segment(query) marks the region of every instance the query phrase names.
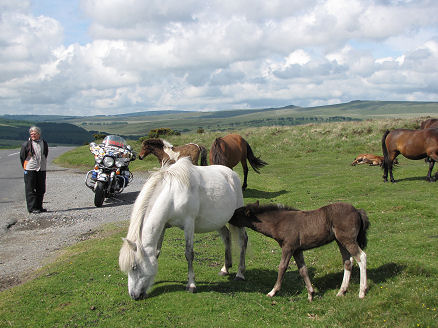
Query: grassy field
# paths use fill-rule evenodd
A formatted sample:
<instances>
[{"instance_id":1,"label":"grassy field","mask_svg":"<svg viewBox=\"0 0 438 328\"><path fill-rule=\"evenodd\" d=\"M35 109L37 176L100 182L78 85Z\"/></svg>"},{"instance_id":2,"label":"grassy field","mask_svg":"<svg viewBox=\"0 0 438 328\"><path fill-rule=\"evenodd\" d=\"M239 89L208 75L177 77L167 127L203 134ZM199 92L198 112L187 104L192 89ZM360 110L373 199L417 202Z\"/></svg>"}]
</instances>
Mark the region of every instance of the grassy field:
<instances>
[{"instance_id":1,"label":"grassy field","mask_svg":"<svg viewBox=\"0 0 438 328\"><path fill-rule=\"evenodd\" d=\"M354 266L349 292L343 297L336 297L343 275L340 252L334 243L304 253L311 280L317 292L315 300L309 304L305 287L293 262L287 272L281 291L272 300L266 296L275 282L281 252L275 241L248 230L250 246L247 255L246 282L235 282L230 278L217 276L223 262L223 245L217 233L197 235L195 241L195 269L198 293L190 294L184 291L187 273L183 233L177 229L169 229L165 238L156 281L149 298L135 302L127 294L127 277L119 271L117 262L122 236L126 235L128 223L107 226L93 238L68 249L58 261L40 271L38 278L0 293L0 327L7 327L241 327L436 327L438 320L438 223L437 184L424 181L428 166L422 161L412 161L399 157L400 164L395 172L396 184L382 182L382 170L377 167L349 165L357 154L367 152L381 154L380 140L385 128L416 127L418 123L415 119L401 120L383 120L284 127L272 127L237 131L248 141L256 154L269 163L258 176L250 169L247 189L244 194L245 203L256 201L281 203L302 209L312 209L337 201L345 201L367 211L371 224L368 234L368 293L364 300L359 300L359 269ZM175 145L198 141L209 147L217 134L208 133L168 138ZM81 147L57 160L64 164L76 159L75 166L91 157L86 147ZM133 170L145 170L159 165L155 158L149 157L144 161L133 161ZM133 141L134 148L138 150L139 144ZM241 166L235 169L242 176Z\"/></svg>"}]
</instances>

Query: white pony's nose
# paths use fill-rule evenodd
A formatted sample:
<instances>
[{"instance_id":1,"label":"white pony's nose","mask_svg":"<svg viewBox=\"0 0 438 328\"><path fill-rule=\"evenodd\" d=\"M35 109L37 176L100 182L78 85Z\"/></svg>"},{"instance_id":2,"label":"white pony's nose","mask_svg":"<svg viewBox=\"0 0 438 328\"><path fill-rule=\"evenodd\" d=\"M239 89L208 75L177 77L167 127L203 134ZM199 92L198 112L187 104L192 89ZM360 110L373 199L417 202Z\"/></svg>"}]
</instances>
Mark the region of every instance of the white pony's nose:
<instances>
[{"instance_id":1,"label":"white pony's nose","mask_svg":"<svg viewBox=\"0 0 438 328\"><path fill-rule=\"evenodd\" d=\"M147 298L147 293L144 291L143 291L139 293L131 292L130 291L130 296L132 299L138 301L136 300L141 300Z\"/></svg>"}]
</instances>

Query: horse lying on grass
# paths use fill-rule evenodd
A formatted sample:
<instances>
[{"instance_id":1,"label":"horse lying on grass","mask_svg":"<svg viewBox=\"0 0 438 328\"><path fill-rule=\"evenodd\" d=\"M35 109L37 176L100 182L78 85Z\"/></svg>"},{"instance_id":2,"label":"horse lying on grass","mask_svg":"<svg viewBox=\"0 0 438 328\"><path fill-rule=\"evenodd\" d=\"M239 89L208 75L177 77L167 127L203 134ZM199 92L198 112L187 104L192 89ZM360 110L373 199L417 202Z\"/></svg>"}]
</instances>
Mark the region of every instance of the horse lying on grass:
<instances>
[{"instance_id":1,"label":"horse lying on grass","mask_svg":"<svg viewBox=\"0 0 438 328\"><path fill-rule=\"evenodd\" d=\"M371 166L383 166L384 156L380 156L366 153L366 154L359 154L351 164L353 166L363 164L368 164ZM399 164L397 159L395 159L393 164Z\"/></svg>"},{"instance_id":2,"label":"horse lying on grass","mask_svg":"<svg viewBox=\"0 0 438 328\"><path fill-rule=\"evenodd\" d=\"M337 203L325 206L319 209L310 211L302 211L278 205L268 205L260 206L258 201L254 204L249 204L236 210L233 216L229 222L233 225L240 227L248 227L276 240L282 249L282 255L279 267L277 280L273 288L266 296L273 297L280 289L284 275L288 267L292 255L297 265L300 274L304 280L308 293L308 300L313 301L314 292L304 260L303 251L327 244L334 240L337 242L342 256L344 267L344 274L343 281L337 296L343 296L348 288L354 258L360 266L360 285L359 298L364 298L367 290L366 255L363 251L367 243L366 233L370 224L365 211L358 209L347 203Z\"/></svg>"},{"instance_id":3,"label":"horse lying on grass","mask_svg":"<svg viewBox=\"0 0 438 328\"><path fill-rule=\"evenodd\" d=\"M138 157L141 161L145 157L151 153L156 156L161 166L165 162L170 161L174 162L183 157L189 156L192 161L193 165L198 165L199 156L201 159L200 166L207 166L207 151L205 147L194 143L190 143L185 145L178 146L174 146L165 140L157 138L153 138L142 141L142 147L139 153Z\"/></svg>"},{"instance_id":4,"label":"horse lying on grass","mask_svg":"<svg viewBox=\"0 0 438 328\"><path fill-rule=\"evenodd\" d=\"M154 278L158 270L158 259L166 227L176 226L184 230L186 248L184 253L188 263L188 281L186 289L191 292L196 292L195 277L193 268L194 252L193 248L194 240L194 233L203 233L217 230L220 234L225 244L225 263L220 272L221 275L227 275L232 264L231 251L230 232L226 226L235 209L243 206L243 197L238 175L227 167L219 165L207 166L194 166L188 157L180 159L173 165L166 164L159 170L151 174L134 203L127 235L120 250L119 263L120 269L128 275L128 290L132 299L138 300L146 297L148 289L153 285ZM230 224L230 228L238 234L240 249L240 260L236 276L236 280L244 280L245 264L245 256L247 241L247 236L245 228L236 228Z\"/></svg>"}]
</instances>

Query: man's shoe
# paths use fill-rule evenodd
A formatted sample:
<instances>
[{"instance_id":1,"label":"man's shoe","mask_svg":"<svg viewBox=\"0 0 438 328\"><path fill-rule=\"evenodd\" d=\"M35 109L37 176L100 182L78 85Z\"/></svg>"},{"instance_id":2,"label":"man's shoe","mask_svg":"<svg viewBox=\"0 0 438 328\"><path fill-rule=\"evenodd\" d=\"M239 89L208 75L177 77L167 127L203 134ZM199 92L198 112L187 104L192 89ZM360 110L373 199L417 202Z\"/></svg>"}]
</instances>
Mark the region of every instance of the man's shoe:
<instances>
[{"instance_id":1,"label":"man's shoe","mask_svg":"<svg viewBox=\"0 0 438 328\"><path fill-rule=\"evenodd\" d=\"M43 212L47 212L47 209L43 208L40 209L41 214Z\"/></svg>"},{"instance_id":2,"label":"man's shoe","mask_svg":"<svg viewBox=\"0 0 438 328\"><path fill-rule=\"evenodd\" d=\"M34 214L38 214L42 212L41 210L37 209L36 210L32 210L30 213Z\"/></svg>"}]
</instances>

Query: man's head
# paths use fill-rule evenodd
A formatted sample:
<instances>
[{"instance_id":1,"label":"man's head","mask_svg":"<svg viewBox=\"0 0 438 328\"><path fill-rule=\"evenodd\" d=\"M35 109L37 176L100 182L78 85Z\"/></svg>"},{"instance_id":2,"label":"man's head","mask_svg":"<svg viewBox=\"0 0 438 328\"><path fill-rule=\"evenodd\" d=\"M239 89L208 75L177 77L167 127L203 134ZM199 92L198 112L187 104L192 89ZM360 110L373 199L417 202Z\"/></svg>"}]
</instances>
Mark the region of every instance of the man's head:
<instances>
[{"instance_id":1,"label":"man's head","mask_svg":"<svg viewBox=\"0 0 438 328\"><path fill-rule=\"evenodd\" d=\"M29 133L32 140L39 140L41 134L41 130L40 128L36 126L32 126L29 130Z\"/></svg>"}]
</instances>

